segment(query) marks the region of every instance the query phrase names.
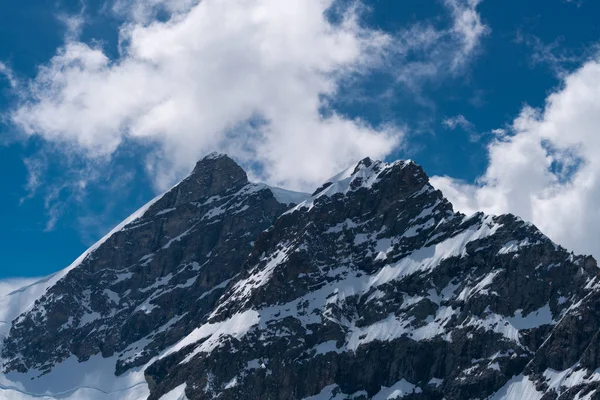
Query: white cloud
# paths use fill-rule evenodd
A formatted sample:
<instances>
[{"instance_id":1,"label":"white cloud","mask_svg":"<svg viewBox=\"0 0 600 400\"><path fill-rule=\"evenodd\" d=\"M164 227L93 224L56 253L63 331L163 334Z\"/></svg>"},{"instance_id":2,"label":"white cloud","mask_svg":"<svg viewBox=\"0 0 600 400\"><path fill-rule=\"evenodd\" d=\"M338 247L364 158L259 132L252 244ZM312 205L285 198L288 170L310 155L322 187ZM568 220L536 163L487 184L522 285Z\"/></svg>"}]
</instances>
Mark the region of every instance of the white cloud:
<instances>
[{"instance_id":1,"label":"white cloud","mask_svg":"<svg viewBox=\"0 0 600 400\"><path fill-rule=\"evenodd\" d=\"M461 114L460 114L453 117L449 117L443 120L442 123L447 129L453 130L459 127L468 132L471 132L475 130L475 126Z\"/></svg>"},{"instance_id":2,"label":"white cloud","mask_svg":"<svg viewBox=\"0 0 600 400\"><path fill-rule=\"evenodd\" d=\"M20 204L24 203L24 201L35 196L36 192L43 183L43 178L46 173L46 168L47 164L46 160L38 156L34 157L25 158L23 161L27 170L28 177L27 182L25 188L27 192L26 196L20 199Z\"/></svg>"},{"instance_id":3,"label":"white cloud","mask_svg":"<svg viewBox=\"0 0 600 400\"><path fill-rule=\"evenodd\" d=\"M460 51L457 52L452 62L452 67L456 68L465 64L479 45L482 37L490 32L490 28L482 22L481 16L476 9L482 0L445 0L445 4L451 9L454 21L452 32L462 44Z\"/></svg>"},{"instance_id":4,"label":"white cloud","mask_svg":"<svg viewBox=\"0 0 600 400\"><path fill-rule=\"evenodd\" d=\"M322 0L239 0L231 1L205 0L165 22L140 23L134 22L124 25L120 31L121 55L118 60L110 60L102 49L70 39L29 85L26 101L12 115L12 120L29 135L40 135L49 141L75 143L91 157L109 157L127 139L160 144L160 152L147 160L157 177L157 185L162 188L187 171L198 157L214 149L232 152L238 159L258 161L262 164L259 172L264 179L298 188L312 186L356 159L366 156L383 157L399 144L402 133L393 129L376 129L356 120L346 119L333 113L323 117L320 111L327 96L334 94L339 79L371 68L391 38L379 32L360 28L354 11L350 10L341 24L332 25L324 15L331 2ZM260 130L253 129L248 121L264 121Z\"/></svg>"},{"instance_id":5,"label":"white cloud","mask_svg":"<svg viewBox=\"0 0 600 400\"><path fill-rule=\"evenodd\" d=\"M436 103L427 94L427 84L432 82L436 85L443 79L459 77L468 72L469 63L482 49L482 39L492 31L483 21L477 9L481 1L467 0L445 0L443 3L448 11L450 17L446 24L440 25L440 19L420 21L399 31L394 38L395 45L390 52L393 56L389 57L389 67L403 91L407 89L411 91L412 100L417 104L432 109L436 107Z\"/></svg>"},{"instance_id":6,"label":"white cloud","mask_svg":"<svg viewBox=\"0 0 600 400\"><path fill-rule=\"evenodd\" d=\"M168 15L179 14L187 12L193 7L199 3L199 0L114 0L111 6L112 12L119 16L127 18L137 23L150 23L158 14L162 12Z\"/></svg>"},{"instance_id":7,"label":"white cloud","mask_svg":"<svg viewBox=\"0 0 600 400\"><path fill-rule=\"evenodd\" d=\"M459 210L469 213L480 210L497 214L511 212L533 222L555 241L574 251L600 255L598 240L600 236L600 156L600 135L598 129L600 125L600 60L588 62L565 78L563 86L548 97L543 110L536 110L526 106L514 121L509 132L498 130L498 136L489 146L489 165L477 185L470 185L445 177L433 177L433 184L444 192Z\"/></svg>"},{"instance_id":8,"label":"white cloud","mask_svg":"<svg viewBox=\"0 0 600 400\"><path fill-rule=\"evenodd\" d=\"M548 67L560 80L576 69L586 61L596 59L600 53L600 47L598 43L577 48L568 47L563 44L565 37L558 37L554 41L546 43L536 36L518 31L515 42L524 45L530 49L529 60L532 67L542 65Z\"/></svg>"},{"instance_id":9,"label":"white cloud","mask_svg":"<svg viewBox=\"0 0 600 400\"><path fill-rule=\"evenodd\" d=\"M63 24L66 30L65 33L65 37L69 40L76 40L81 34L83 28L86 23L85 14L85 4L81 0L81 9L79 13L75 14L58 14L57 17L59 21Z\"/></svg>"},{"instance_id":10,"label":"white cloud","mask_svg":"<svg viewBox=\"0 0 600 400\"><path fill-rule=\"evenodd\" d=\"M427 52L427 60L402 67L405 82L411 79L409 71L434 75L449 59L456 68L470 57L487 31L475 9L480 1L446 0L453 22L449 30L436 30L427 25L418 25L394 36L363 27L358 21L361 9L357 3L345 10L342 23L334 24L324 16L334 0L203 0L161 0L126 2L116 0L113 9L130 18L120 29L120 57L110 60L102 48L78 41L76 33L81 24L81 19L69 20L74 27L65 44L20 94L25 99L12 114L12 121L28 135L38 135L53 143L69 143L68 149L77 148L90 159L109 158L126 142L148 144L156 150L148 155L146 163L158 189L167 187L187 172L198 158L209 151L221 150L256 168L253 172L260 179L298 189L310 188L365 155L382 159L401 144L403 132L395 127L372 127L360 120L348 119L327 108L327 98L334 96L340 82L388 63L389 59L422 48ZM163 23L153 19L160 10L172 16Z\"/></svg>"},{"instance_id":11,"label":"white cloud","mask_svg":"<svg viewBox=\"0 0 600 400\"><path fill-rule=\"evenodd\" d=\"M498 136L502 134L502 129L495 129L490 132L479 133L476 126L463 115L458 113L458 115L444 119L441 124L447 129L451 130L455 130L458 128L469 134L469 140L472 142L477 142L481 140L485 136L492 134Z\"/></svg>"},{"instance_id":12,"label":"white cloud","mask_svg":"<svg viewBox=\"0 0 600 400\"><path fill-rule=\"evenodd\" d=\"M12 69L5 64L1 62L0 63L0 76L4 76L4 77L8 82L11 88L16 88L18 84L18 82L16 78Z\"/></svg>"}]
</instances>

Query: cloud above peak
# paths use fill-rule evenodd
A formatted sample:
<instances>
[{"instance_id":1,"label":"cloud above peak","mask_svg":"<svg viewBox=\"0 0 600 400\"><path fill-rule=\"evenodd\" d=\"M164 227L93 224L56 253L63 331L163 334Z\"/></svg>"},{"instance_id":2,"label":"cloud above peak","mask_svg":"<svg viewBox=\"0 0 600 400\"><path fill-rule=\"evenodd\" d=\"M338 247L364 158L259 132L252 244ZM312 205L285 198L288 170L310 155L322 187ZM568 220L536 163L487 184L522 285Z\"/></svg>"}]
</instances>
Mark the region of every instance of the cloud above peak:
<instances>
[{"instance_id":1,"label":"cloud above peak","mask_svg":"<svg viewBox=\"0 0 600 400\"><path fill-rule=\"evenodd\" d=\"M228 153L250 169L255 179L306 191L362 157L384 158L403 144L404 129L391 125L373 126L361 119L343 115L329 105L343 82L359 79L379 68L388 68L396 61L402 63L399 81L419 80L419 74L435 75L443 63L465 64L487 30L476 11L478 1L446 0L452 24L442 30L420 22L394 34L363 26L360 19L365 9L359 2L342 3L331 0L237 0L225 2L216 0L171 0L127 3L116 1L112 9L128 17L119 30L119 56L112 59L100 45L86 43L69 33L65 43L31 81L19 86L20 102L10 115L10 120L28 136L38 136L54 144L68 144L66 148L92 160L109 159L125 144L140 144L148 147L145 164L158 190L163 190L187 173L199 157L214 150ZM407 60L415 52L425 53L425 60ZM154 18L161 9L171 16L165 20Z\"/></svg>"},{"instance_id":2,"label":"cloud above peak","mask_svg":"<svg viewBox=\"0 0 600 400\"><path fill-rule=\"evenodd\" d=\"M597 131L600 124L600 59L588 62L565 78L562 86L547 97L544 108L540 110L525 106L513 123L509 132L503 131L488 147L489 163L486 171L474 185L458 181L448 177L435 177L432 181L460 210L469 213L479 210L497 214L511 212L533 222L552 239L574 251L598 255L598 238L600 234L600 208L597 203L600 196L600 136Z\"/></svg>"},{"instance_id":3,"label":"cloud above peak","mask_svg":"<svg viewBox=\"0 0 600 400\"><path fill-rule=\"evenodd\" d=\"M340 23L332 23L325 15L332 2L319 0L291 0L284 3L274 0L239 0L232 2L205 0L163 22L141 23L133 22L123 25L120 32L121 52L119 59L110 59L102 49L76 40L69 40L31 82L25 94L26 101L12 113L12 121L29 135L39 135L49 141L73 143L90 157L109 157L126 140L156 143L159 149L147 161L156 175L158 188L164 188L189 168L198 157L212 150L231 152L242 161L259 161L261 178L299 188L312 185L337 171L353 160L368 155L383 157L400 144L402 133L396 129L374 128L361 121L344 118L333 112L323 113L327 97L334 94L339 80L370 69L392 38L380 32L366 29L358 25L355 8L347 8Z\"/></svg>"}]
</instances>

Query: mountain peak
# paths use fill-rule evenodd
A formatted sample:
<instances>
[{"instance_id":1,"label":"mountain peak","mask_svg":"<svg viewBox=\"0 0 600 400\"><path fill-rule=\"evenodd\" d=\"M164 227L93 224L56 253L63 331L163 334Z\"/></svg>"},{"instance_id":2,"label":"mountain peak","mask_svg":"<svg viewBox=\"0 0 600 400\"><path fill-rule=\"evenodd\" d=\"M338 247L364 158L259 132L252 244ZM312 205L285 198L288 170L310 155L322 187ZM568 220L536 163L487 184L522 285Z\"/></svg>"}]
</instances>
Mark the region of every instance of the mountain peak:
<instances>
[{"instance_id":1,"label":"mountain peak","mask_svg":"<svg viewBox=\"0 0 600 400\"><path fill-rule=\"evenodd\" d=\"M304 205L299 205L299 207L312 205L312 200L322 196L331 196L337 193L347 193L362 188L368 189L384 180L390 180L389 184L398 187L420 187L428 183L429 178L420 166L411 160L399 160L394 162L388 163L379 160L375 161L368 157L360 161L354 166L350 167L329 179L312 194L311 198L306 201Z\"/></svg>"},{"instance_id":2,"label":"mountain peak","mask_svg":"<svg viewBox=\"0 0 600 400\"><path fill-rule=\"evenodd\" d=\"M181 201L187 201L188 195L195 196L200 193L204 196L212 196L230 189L240 187L248 183L247 174L234 160L225 154L217 153L211 153L197 162L195 167L189 177L182 181L178 186L180 194L183 197Z\"/></svg>"},{"instance_id":3,"label":"mountain peak","mask_svg":"<svg viewBox=\"0 0 600 400\"><path fill-rule=\"evenodd\" d=\"M242 178L247 180L246 173L231 157L224 153L212 152L201 159L197 162L191 175L204 174L212 174L222 172L234 172L238 179Z\"/></svg>"},{"instance_id":4,"label":"mountain peak","mask_svg":"<svg viewBox=\"0 0 600 400\"><path fill-rule=\"evenodd\" d=\"M203 159L207 160L212 159L225 158L223 157L229 158L229 156L227 154L219 152L214 151L206 155Z\"/></svg>"},{"instance_id":5,"label":"mountain peak","mask_svg":"<svg viewBox=\"0 0 600 400\"><path fill-rule=\"evenodd\" d=\"M362 159L356 166L353 173L354 174L359 170L364 167L368 167L372 165L373 163L372 159L369 157L365 157L367 158Z\"/></svg>"}]
</instances>

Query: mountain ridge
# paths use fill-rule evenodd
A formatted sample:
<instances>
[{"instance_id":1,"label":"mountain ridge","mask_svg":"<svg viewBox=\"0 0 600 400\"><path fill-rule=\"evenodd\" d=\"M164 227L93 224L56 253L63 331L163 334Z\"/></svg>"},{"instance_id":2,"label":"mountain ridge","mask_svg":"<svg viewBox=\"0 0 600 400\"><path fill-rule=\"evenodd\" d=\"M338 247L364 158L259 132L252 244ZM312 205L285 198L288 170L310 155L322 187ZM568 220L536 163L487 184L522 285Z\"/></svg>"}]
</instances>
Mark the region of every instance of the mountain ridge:
<instances>
[{"instance_id":1,"label":"mountain ridge","mask_svg":"<svg viewBox=\"0 0 600 400\"><path fill-rule=\"evenodd\" d=\"M468 217L456 212L440 192L431 186L422 168L412 161L380 162L366 158L334 177L309 196L248 182L246 173L226 155L214 153L199 161L190 175L86 252L23 314L15 320L2 346L5 379L44 393L43 378L67 363L82 365L110 360L124 383L114 384L107 392L137 385L132 399L186 396L192 399L219 398L377 398L386 394L418 399L510 397L510 388L534 389L531 396L568 393L544 381L545 365L538 350L553 341L552 333L569 312L594 298L597 266L592 257L575 256L554 244L533 225L511 215L489 216L479 213ZM427 355L434 364L427 369L419 355ZM487 346L500 354L491 359Z\"/></svg>"}]
</instances>

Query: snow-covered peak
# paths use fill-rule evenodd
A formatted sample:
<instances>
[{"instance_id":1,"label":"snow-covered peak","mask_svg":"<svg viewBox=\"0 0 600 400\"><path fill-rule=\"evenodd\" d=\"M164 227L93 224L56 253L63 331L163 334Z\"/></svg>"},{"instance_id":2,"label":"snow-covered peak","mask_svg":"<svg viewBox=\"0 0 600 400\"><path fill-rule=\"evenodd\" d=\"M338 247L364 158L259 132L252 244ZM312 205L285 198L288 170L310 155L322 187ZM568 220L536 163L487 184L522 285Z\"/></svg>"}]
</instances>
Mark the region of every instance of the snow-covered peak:
<instances>
[{"instance_id":1,"label":"snow-covered peak","mask_svg":"<svg viewBox=\"0 0 600 400\"><path fill-rule=\"evenodd\" d=\"M399 160L389 163L381 161L373 161L367 157L356 164L346 169L329 179L308 198L289 211L287 213L303 208L311 209L314 205L315 200L322 197L330 197L338 193L345 194L363 188L369 189L380 180L383 175L392 171L400 171L408 166L417 166L412 160Z\"/></svg>"}]
</instances>

